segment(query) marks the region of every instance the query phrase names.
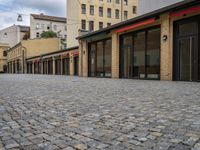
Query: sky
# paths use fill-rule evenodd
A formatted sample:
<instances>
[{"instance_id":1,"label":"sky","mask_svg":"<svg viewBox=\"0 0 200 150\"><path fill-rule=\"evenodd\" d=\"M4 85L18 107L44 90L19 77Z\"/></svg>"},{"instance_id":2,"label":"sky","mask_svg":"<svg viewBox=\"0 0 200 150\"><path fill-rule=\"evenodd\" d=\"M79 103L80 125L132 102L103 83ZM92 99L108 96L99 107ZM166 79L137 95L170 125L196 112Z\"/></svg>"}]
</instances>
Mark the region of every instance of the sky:
<instances>
[{"instance_id":1,"label":"sky","mask_svg":"<svg viewBox=\"0 0 200 150\"><path fill-rule=\"evenodd\" d=\"M30 15L31 13L35 13L38 14L43 13L47 15L51 15L55 16L66 17L66 0L0 0L0 30L6 27L8 27L14 24L19 25L30 25ZM18 14L22 14L23 20L22 22L17 22L17 18Z\"/></svg>"}]
</instances>

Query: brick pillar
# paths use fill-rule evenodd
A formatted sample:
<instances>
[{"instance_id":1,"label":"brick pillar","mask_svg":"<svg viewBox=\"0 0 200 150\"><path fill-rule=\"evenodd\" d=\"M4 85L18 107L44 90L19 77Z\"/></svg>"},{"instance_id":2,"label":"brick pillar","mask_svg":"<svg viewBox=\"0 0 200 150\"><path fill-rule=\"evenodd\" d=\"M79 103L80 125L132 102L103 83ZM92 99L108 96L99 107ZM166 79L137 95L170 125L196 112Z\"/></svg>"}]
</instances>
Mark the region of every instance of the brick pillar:
<instances>
[{"instance_id":1,"label":"brick pillar","mask_svg":"<svg viewBox=\"0 0 200 150\"><path fill-rule=\"evenodd\" d=\"M111 65L112 78L119 78L119 41L117 33L113 33L112 36L112 57L111 55L112 59L112 67Z\"/></svg>"},{"instance_id":2,"label":"brick pillar","mask_svg":"<svg viewBox=\"0 0 200 150\"><path fill-rule=\"evenodd\" d=\"M172 35L170 33L170 19L168 15L162 15L161 18L161 48L160 61L161 59L160 64L161 62L160 67L160 79L163 80L172 80L172 49L170 49L170 45L172 44L170 40L171 39L173 39ZM162 37L165 35L167 35L167 37L168 37L166 41L163 41ZM171 31L172 33L174 32L172 31Z\"/></svg>"},{"instance_id":3,"label":"brick pillar","mask_svg":"<svg viewBox=\"0 0 200 150\"><path fill-rule=\"evenodd\" d=\"M57 74L56 73L56 66L55 61L55 57L51 58L53 59L53 75Z\"/></svg>"},{"instance_id":4,"label":"brick pillar","mask_svg":"<svg viewBox=\"0 0 200 150\"><path fill-rule=\"evenodd\" d=\"M80 69L79 69L81 73L80 72L80 76L84 77L88 77L88 51L87 42L85 41L81 41L79 49L79 59Z\"/></svg>"}]
</instances>

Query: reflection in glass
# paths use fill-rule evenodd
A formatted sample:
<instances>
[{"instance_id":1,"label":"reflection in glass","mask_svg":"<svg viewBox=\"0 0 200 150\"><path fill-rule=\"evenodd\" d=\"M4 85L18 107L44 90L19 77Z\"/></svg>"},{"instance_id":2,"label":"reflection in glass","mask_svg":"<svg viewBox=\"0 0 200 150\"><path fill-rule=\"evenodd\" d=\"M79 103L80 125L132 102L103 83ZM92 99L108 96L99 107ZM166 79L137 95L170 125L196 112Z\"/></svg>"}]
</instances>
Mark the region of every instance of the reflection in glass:
<instances>
[{"instance_id":1,"label":"reflection in glass","mask_svg":"<svg viewBox=\"0 0 200 150\"><path fill-rule=\"evenodd\" d=\"M105 42L104 57L104 63L105 77L111 77L111 52L112 44L111 40L108 40L106 41Z\"/></svg>"},{"instance_id":2,"label":"reflection in glass","mask_svg":"<svg viewBox=\"0 0 200 150\"><path fill-rule=\"evenodd\" d=\"M124 37L123 42L123 66L124 64L123 69L124 67L123 72L123 77L126 78L131 78L131 61L132 63L131 59L132 43L133 43L132 38L132 36L127 36L129 37Z\"/></svg>"},{"instance_id":3,"label":"reflection in glass","mask_svg":"<svg viewBox=\"0 0 200 150\"><path fill-rule=\"evenodd\" d=\"M190 79L190 54L191 54L190 51L190 38L184 38L186 39L181 39L180 42L180 50L179 48L180 52L180 80L185 81L189 81Z\"/></svg>"},{"instance_id":4,"label":"reflection in glass","mask_svg":"<svg viewBox=\"0 0 200 150\"><path fill-rule=\"evenodd\" d=\"M102 77L104 76L103 63L104 63L103 56L103 42L98 42L97 45L97 76Z\"/></svg>"},{"instance_id":5,"label":"reflection in glass","mask_svg":"<svg viewBox=\"0 0 200 150\"><path fill-rule=\"evenodd\" d=\"M159 77L160 71L160 29L153 29L155 30L151 30L147 32L147 57L146 55L147 59L147 78L156 79L160 78Z\"/></svg>"},{"instance_id":6,"label":"reflection in glass","mask_svg":"<svg viewBox=\"0 0 200 150\"><path fill-rule=\"evenodd\" d=\"M90 76L93 77L95 76L95 65L96 65L95 61L95 57L96 45L95 44L91 44L90 47L89 57L89 61L90 69L89 67L90 72Z\"/></svg>"},{"instance_id":7,"label":"reflection in glass","mask_svg":"<svg viewBox=\"0 0 200 150\"><path fill-rule=\"evenodd\" d=\"M134 49L133 66L133 77L136 78L145 78L145 32L139 32L134 35Z\"/></svg>"}]
</instances>

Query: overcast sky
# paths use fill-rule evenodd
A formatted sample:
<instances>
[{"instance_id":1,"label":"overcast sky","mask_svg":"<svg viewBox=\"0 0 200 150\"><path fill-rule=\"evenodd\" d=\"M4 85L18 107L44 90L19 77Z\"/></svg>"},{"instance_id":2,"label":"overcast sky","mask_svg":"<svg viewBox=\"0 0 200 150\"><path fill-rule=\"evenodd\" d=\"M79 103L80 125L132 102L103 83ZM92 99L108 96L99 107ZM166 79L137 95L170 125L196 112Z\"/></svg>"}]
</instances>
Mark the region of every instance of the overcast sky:
<instances>
[{"instance_id":1,"label":"overcast sky","mask_svg":"<svg viewBox=\"0 0 200 150\"><path fill-rule=\"evenodd\" d=\"M0 29L10 26L14 24L25 25L29 25L30 23L29 18L31 13L35 13L40 14L38 13L43 13L47 15L52 15L57 16L66 17L66 0L0 0ZM17 22L17 14L24 14L23 17L23 22Z\"/></svg>"}]
</instances>

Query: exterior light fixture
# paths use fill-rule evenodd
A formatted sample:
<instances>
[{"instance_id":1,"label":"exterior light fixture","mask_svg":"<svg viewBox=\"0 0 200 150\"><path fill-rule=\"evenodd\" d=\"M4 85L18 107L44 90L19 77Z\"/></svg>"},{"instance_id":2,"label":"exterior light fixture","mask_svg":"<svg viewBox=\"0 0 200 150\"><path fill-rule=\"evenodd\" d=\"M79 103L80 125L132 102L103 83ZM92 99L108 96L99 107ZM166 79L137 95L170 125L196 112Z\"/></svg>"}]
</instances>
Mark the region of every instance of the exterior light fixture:
<instances>
[{"instance_id":1,"label":"exterior light fixture","mask_svg":"<svg viewBox=\"0 0 200 150\"><path fill-rule=\"evenodd\" d=\"M18 22L22 22L23 21L22 14L18 14L17 22L18 20Z\"/></svg>"},{"instance_id":2,"label":"exterior light fixture","mask_svg":"<svg viewBox=\"0 0 200 150\"><path fill-rule=\"evenodd\" d=\"M165 42L166 42L168 38L168 36L167 35L163 35L162 39L164 43Z\"/></svg>"}]
</instances>

